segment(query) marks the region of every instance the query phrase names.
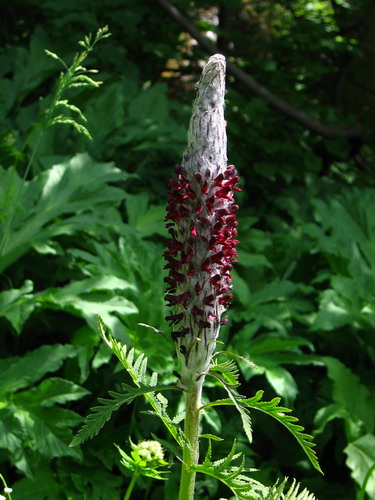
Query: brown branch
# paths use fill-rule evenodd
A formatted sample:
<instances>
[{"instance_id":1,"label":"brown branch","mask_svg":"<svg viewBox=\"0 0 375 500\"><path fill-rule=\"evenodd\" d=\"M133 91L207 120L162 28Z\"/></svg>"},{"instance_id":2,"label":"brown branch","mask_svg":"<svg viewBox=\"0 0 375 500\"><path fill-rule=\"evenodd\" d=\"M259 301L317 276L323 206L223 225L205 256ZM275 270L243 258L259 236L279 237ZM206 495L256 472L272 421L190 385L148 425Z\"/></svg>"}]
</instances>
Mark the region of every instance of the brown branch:
<instances>
[{"instance_id":1,"label":"brown branch","mask_svg":"<svg viewBox=\"0 0 375 500\"><path fill-rule=\"evenodd\" d=\"M253 92L264 99L274 108L312 132L325 137L337 137L341 136L348 137L361 137L363 133L362 127L359 123L344 125L335 125L325 124L294 107L271 92L266 88L232 62L227 61L227 71ZM205 37L200 32L186 17L181 14L177 8L170 4L168 0L157 0L160 5L190 34L210 56L221 51Z\"/></svg>"}]
</instances>

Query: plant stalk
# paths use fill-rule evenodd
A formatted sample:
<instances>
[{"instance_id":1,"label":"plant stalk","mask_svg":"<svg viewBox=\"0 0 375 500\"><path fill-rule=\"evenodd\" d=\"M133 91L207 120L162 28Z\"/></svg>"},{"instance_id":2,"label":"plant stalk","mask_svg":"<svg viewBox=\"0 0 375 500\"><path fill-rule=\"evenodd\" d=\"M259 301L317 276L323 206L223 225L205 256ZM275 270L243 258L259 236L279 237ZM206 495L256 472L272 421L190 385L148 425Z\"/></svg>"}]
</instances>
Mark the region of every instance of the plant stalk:
<instances>
[{"instance_id":1,"label":"plant stalk","mask_svg":"<svg viewBox=\"0 0 375 500\"><path fill-rule=\"evenodd\" d=\"M183 459L180 483L179 500L194 500L195 481L196 473L191 467L198 463L199 455L199 430L201 398L203 382L203 376L198 380L192 380L186 392L185 398L186 402L186 413L184 427L184 431L187 441L184 445L183 452Z\"/></svg>"},{"instance_id":2,"label":"plant stalk","mask_svg":"<svg viewBox=\"0 0 375 500\"><path fill-rule=\"evenodd\" d=\"M130 483L127 489L126 493L124 497L124 500L129 500L135 484L139 476L140 475L136 472L134 472Z\"/></svg>"}]
</instances>

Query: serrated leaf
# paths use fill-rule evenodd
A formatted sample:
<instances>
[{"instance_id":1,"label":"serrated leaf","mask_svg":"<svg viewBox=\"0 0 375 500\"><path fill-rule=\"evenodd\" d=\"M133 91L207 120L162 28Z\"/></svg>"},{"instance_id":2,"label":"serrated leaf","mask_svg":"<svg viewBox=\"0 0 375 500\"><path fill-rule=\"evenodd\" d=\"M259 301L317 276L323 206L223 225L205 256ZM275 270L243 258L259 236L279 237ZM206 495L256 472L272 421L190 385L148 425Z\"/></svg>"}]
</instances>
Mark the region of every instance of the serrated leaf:
<instances>
[{"instance_id":1,"label":"serrated leaf","mask_svg":"<svg viewBox=\"0 0 375 500\"><path fill-rule=\"evenodd\" d=\"M244 398L243 396L239 395L234 386L228 383L222 378L213 373L209 372L209 374L219 381L228 394L232 403L240 414L243 426L243 429L250 443L252 442L252 428L250 415L248 409L240 403ZM214 405L210 403L203 406L202 409L209 407ZM236 386L239 384L237 382Z\"/></svg>"},{"instance_id":2,"label":"serrated leaf","mask_svg":"<svg viewBox=\"0 0 375 500\"><path fill-rule=\"evenodd\" d=\"M210 367L210 371L219 372L227 384L234 386L239 386L238 380L239 374L239 370L237 365L232 359L222 363L217 363L215 359Z\"/></svg>"},{"instance_id":3,"label":"serrated leaf","mask_svg":"<svg viewBox=\"0 0 375 500\"><path fill-rule=\"evenodd\" d=\"M247 407L259 410L271 416L277 420L291 432L300 445L312 464L319 472L323 473L320 467L314 449L315 443L312 442L312 436L303 432L304 428L295 422L298 422L298 418L287 414L291 412L291 410L287 408L278 406L281 398L275 398L268 402L264 402L260 401L263 395L263 391L258 391L258 393L252 398L244 400L243 402Z\"/></svg>"},{"instance_id":4,"label":"serrated leaf","mask_svg":"<svg viewBox=\"0 0 375 500\"><path fill-rule=\"evenodd\" d=\"M161 385L157 386L153 385L155 380L156 376L147 374L147 359L143 353L134 360L134 351L133 347L127 354L127 347L116 341L111 336L106 333L106 327L100 316L97 316L97 323L98 329L103 339L117 357L126 370L130 375L136 387L134 388L126 384L122 384L122 387L126 392L122 394L110 391L111 400L105 399L99 399L101 406L90 408L94 413L90 414L85 420L84 425L78 432L72 441L71 446L76 446L97 434L102 427L109 419L114 411L118 409L122 404L131 402L137 396L144 395L146 399L154 409L154 414L161 418L161 419L177 442L181 445L181 440L177 429L169 417L166 412L167 400L160 394L154 394L160 391L171 389L179 389L178 387L166 386Z\"/></svg>"},{"instance_id":5,"label":"serrated leaf","mask_svg":"<svg viewBox=\"0 0 375 500\"><path fill-rule=\"evenodd\" d=\"M167 386L147 386L142 384L138 387L134 388L126 384L122 384L121 387L124 392L122 393L111 391L108 392L112 399L99 398L98 401L100 405L91 408L92 413L87 416L82 427L73 439L70 446L75 447L98 434L99 431L111 417L113 412L119 409L124 404L130 404L137 396L143 396L156 391L171 389Z\"/></svg>"},{"instance_id":6,"label":"serrated leaf","mask_svg":"<svg viewBox=\"0 0 375 500\"><path fill-rule=\"evenodd\" d=\"M289 489L285 493L285 489L287 485L287 477L282 483L276 482L269 490L263 500L316 500L316 497L305 488L300 492L300 484L294 479Z\"/></svg>"},{"instance_id":7,"label":"serrated leaf","mask_svg":"<svg viewBox=\"0 0 375 500\"><path fill-rule=\"evenodd\" d=\"M240 465L233 465L234 461L241 457L242 453L235 453L236 445L235 441L228 456L220 460L213 462L211 460L212 452L211 441L210 439L208 450L203 463L192 467L194 471L213 477L227 486L235 495L238 500L262 500L260 495L268 489L262 485L257 481L244 474L252 471L244 467L244 458L243 456Z\"/></svg>"},{"instance_id":8,"label":"serrated leaf","mask_svg":"<svg viewBox=\"0 0 375 500\"><path fill-rule=\"evenodd\" d=\"M235 400L237 404L247 409L252 408L263 412L276 419L291 432L309 459L314 468L320 472L323 473L320 467L314 449L315 443L312 442L312 436L303 432L304 428L300 425L297 424L298 418L287 414L291 412L291 410L287 408L279 406L280 398L275 398L268 402L262 402L263 391L258 391L253 398L239 399ZM204 406L205 409L212 406L229 405L235 405L234 401L231 399L225 399L212 402Z\"/></svg>"}]
</instances>

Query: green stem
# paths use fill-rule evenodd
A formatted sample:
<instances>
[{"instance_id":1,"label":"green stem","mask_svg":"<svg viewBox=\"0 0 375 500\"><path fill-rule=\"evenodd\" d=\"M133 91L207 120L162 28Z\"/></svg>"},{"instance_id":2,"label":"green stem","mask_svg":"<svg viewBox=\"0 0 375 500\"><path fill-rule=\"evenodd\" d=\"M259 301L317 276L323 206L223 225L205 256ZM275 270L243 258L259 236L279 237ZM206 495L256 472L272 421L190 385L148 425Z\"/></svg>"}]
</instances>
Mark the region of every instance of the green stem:
<instances>
[{"instance_id":1,"label":"green stem","mask_svg":"<svg viewBox=\"0 0 375 500\"><path fill-rule=\"evenodd\" d=\"M193 380L190 384L186 393L186 413L184 431L187 441L184 445L183 452L183 459L180 483L179 500L194 500L195 480L196 472L190 468L198 463L199 455L199 425L200 417L199 408L201 404L201 396L203 381L203 377L197 381Z\"/></svg>"},{"instance_id":2,"label":"green stem","mask_svg":"<svg viewBox=\"0 0 375 500\"><path fill-rule=\"evenodd\" d=\"M371 476L375 470L375 462L369 469L366 474L360 491L357 497L357 500L364 500L365 497L367 484Z\"/></svg>"},{"instance_id":3,"label":"green stem","mask_svg":"<svg viewBox=\"0 0 375 500\"><path fill-rule=\"evenodd\" d=\"M3 483L4 487L4 491L7 487L8 488L7 484L5 480L5 479L1 473L0 475L0 479ZM9 500L11 500L11 496L10 493L6 493L7 496Z\"/></svg>"},{"instance_id":4,"label":"green stem","mask_svg":"<svg viewBox=\"0 0 375 500\"><path fill-rule=\"evenodd\" d=\"M127 489L126 493L124 497L124 500L129 500L133 489L136 482L139 476L140 475L136 472L134 472L132 479Z\"/></svg>"}]
</instances>

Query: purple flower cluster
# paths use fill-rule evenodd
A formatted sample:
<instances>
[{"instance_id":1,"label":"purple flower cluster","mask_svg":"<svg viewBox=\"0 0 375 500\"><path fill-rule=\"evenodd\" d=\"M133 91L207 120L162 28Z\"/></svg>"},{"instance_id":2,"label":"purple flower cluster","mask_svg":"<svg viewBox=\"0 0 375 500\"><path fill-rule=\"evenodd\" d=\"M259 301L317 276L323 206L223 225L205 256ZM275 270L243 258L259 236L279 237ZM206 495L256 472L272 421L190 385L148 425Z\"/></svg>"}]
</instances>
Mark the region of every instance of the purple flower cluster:
<instances>
[{"instance_id":1,"label":"purple flower cluster","mask_svg":"<svg viewBox=\"0 0 375 500\"><path fill-rule=\"evenodd\" d=\"M231 301L231 271L237 256L236 252L237 222L235 213L238 209L233 197L234 191L241 191L236 185L239 181L235 167L229 164L221 173L209 168L194 174L178 164L175 168L178 180L170 180L166 221L166 226L171 237L167 242L168 249L164 254L167 264L165 268L169 270L169 276L164 279L168 286L165 299L174 309L174 313L166 317L173 327L172 338L179 343L180 350L184 354L193 341L198 338L206 344L217 338L220 326L227 321L221 317Z\"/></svg>"}]
</instances>

